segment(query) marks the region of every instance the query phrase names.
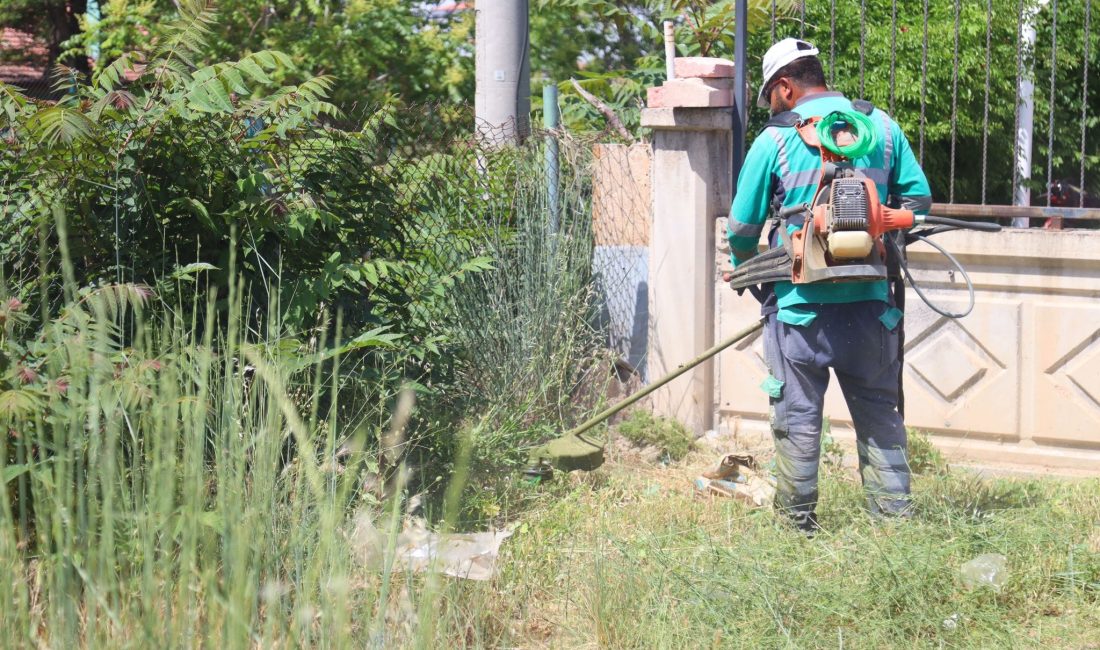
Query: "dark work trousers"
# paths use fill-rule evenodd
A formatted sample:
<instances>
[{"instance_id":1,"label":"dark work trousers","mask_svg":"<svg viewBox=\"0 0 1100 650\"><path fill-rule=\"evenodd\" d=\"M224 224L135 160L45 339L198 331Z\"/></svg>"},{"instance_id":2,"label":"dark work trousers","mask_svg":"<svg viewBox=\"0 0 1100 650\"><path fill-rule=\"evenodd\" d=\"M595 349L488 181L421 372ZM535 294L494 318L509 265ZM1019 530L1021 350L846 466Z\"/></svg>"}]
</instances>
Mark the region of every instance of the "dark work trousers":
<instances>
[{"instance_id":1,"label":"dark work trousers","mask_svg":"<svg viewBox=\"0 0 1100 650\"><path fill-rule=\"evenodd\" d=\"M794 325L778 320L775 313L768 315L764 333L765 358L772 377L764 386L771 396L771 424L775 441L777 481L776 506L799 523L812 516L818 497L818 481L824 397L829 381L829 368L834 369L854 422L860 470L870 509L873 514L907 515L909 510L910 474L906 456L906 433L897 407L899 371L897 317L900 313L879 300L852 303L801 305L798 311L818 314L808 325Z\"/></svg>"}]
</instances>

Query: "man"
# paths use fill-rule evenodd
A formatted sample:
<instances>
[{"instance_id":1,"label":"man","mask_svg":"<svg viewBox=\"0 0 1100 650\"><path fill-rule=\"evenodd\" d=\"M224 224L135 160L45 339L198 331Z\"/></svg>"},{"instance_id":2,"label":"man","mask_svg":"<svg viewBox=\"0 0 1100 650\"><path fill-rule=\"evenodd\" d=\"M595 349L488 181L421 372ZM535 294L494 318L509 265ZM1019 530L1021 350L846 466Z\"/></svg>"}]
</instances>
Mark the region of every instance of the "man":
<instances>
[{"instance_id":1,"label":"man","mask_svg":"<svg viewBox=\"0 0 1100 650\"><path fill-rule=\"evenodd\" d=\"M855 424L860 470L872 514L908 515L910 478L906 455L906 434L898 408L900 367L898 329L902 313L896 309L886 280L866 282L795 284L780 281L765 288L763 303L765 356L770 375L761 387L769 394L771 423L776 449L777 484L776 507L808 534L818 529L815 512L824 396L831 368L835 371ZM819 150L804 143L794 127L776 125L765 128L750 148L739 177L727 229L735 267L755 255L770 204L781 207L812 203L820 178L821 158ZM828 91L817 49L807 42L789 37L770 48L763 60L763 80L758 102L776 115L793 110L801 119L854 109L853 104L840 93ZM874 108L869 115L879 135L877 148L851 163L874 182L883 201L892 196L917 214L927 214L931 201L929 186L900 127L882 111ZM775 225L769 235L770 246L775 247L796 228L792 225L783 233Z\"/></svg>"}]
</instances>

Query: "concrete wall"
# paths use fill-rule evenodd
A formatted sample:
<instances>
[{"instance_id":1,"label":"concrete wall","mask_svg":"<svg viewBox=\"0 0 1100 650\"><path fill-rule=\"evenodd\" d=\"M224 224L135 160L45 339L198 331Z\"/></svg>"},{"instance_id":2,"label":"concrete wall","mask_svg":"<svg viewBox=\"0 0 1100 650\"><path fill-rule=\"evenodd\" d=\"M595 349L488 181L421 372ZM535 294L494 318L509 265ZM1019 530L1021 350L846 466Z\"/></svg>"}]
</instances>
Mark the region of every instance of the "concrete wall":
<instances>
[{"instance_id":1,"label":"concrete wall","mask_svg":"<svg viewBox=\"0 0 1100 650\"><path fill-rule=\"evenodd\" d=\"M997 234L957 232L938 235L935 240L958 257L975 283L977 304L972 314L958 321L934 314L910 288L907 293L904 387L907 425L926 431L949 458L998 467L1100 475L1100 231L1007 230ZM758 387L765 375L761 340L757 337L724 354L718 365L716 388L720 428L754 441L767 434L767 398ZM968 303L965 283L936 251L922 244L909 247L911 269L928 296L949 311L959 311ZM722 285L718 272L729 263L723 252L715 275L718 288L718 336L732 332L758 317L758 305L750 296L739 297ZM838 387L830 386L825 410L839 439L851 439L850 418Z\"/></svg>"},{"instance_id":2,"label":"concrete wall","mask_svg":"<svg viewBox=\"0 0 1100 650\"><path fill-rule=\"evenodd\" d=\"M642 125L652 129L653 144L652 175L653 207L649 259L649 320L647 366L650 380L664 376L713 345L715 338L714 297L715 235L712 227L716 218L727 212L730 201L730 175L719 170L730 169L732 108L667 107L643 109ZM714 361L706 361L651 395L654 412L680 420L691 430L701 432L714 427Z\"/></svg>"}]
</instances>

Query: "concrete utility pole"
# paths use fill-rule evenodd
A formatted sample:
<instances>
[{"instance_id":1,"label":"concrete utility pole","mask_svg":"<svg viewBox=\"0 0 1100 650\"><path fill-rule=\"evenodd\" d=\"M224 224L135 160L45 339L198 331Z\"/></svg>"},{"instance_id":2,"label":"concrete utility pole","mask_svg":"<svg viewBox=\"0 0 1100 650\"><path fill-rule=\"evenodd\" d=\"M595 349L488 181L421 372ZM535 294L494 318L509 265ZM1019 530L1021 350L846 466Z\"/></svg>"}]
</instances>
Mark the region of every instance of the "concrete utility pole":
<instances>
[{"instance_id":1,"label":"concrete utility pole","mask_svg":"<svg viewBox=\"0 0 1100 650\"><path fill-rule=\"evenodd\" d=\"M515 143L529 133L530 97L528 0L478 0L475 5L476 17L476 79L475 110L478 134L486 141L493 144Z\"/></svg>"}]
</instances>

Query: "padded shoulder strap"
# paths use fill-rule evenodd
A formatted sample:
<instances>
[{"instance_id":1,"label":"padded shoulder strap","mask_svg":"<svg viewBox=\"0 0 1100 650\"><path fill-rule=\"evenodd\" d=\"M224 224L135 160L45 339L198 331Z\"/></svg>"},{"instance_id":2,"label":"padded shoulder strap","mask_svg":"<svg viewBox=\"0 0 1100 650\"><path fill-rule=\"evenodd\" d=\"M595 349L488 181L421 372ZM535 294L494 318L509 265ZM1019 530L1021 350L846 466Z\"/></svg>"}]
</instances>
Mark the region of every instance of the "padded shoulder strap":
<instances>
[{"instance_id":1,"label":"padded shoulder strap","mask_svg":"<svg viewBox=\"0 0 1100 650\"><path fill-rule=\"evenodd\" d=\"M823 119L819 116L813 116L800 122L797 128L797 132L805 144L818 150L822 160L823 169L827 169L827 164L846 160L844 157L829 150L823 146L817 133L817 124Z\"/></svg>"},{"instance_id":2,"label":"padded shoulder strap","mask_svg":"<svg viewBox=\"0 0 1100 650\"><path fill-rule=\"evenodd\" d=\"M854 109L870 117L874 109L874 105L870 101L862 99L851 100L851 104Z\"/></svg>"},{"instance_id":3,"label":"padded shoulder strap","mask_svg":"<svg viewBox=\"0 0 1100 650\"><path fill-rule=\"evenodd\" d=\"M775 115L766 123L765 127L775 127L788 128L795 127L801 119L801 117L796 111L785 111Z\"/></svg>"},{"instance_id":4,"label":"padded shoulder strap","mask_svg":"<svg viewBox=\"0 0 1100 650\"><path fill-rule=\"evenodd\" d=\"M816 129L817 125L820 120L820 116L814 116L799 124L797 128L797 131L802 140L809 146L825 151L822 147Z\"/></svg>"}]
</instances>

